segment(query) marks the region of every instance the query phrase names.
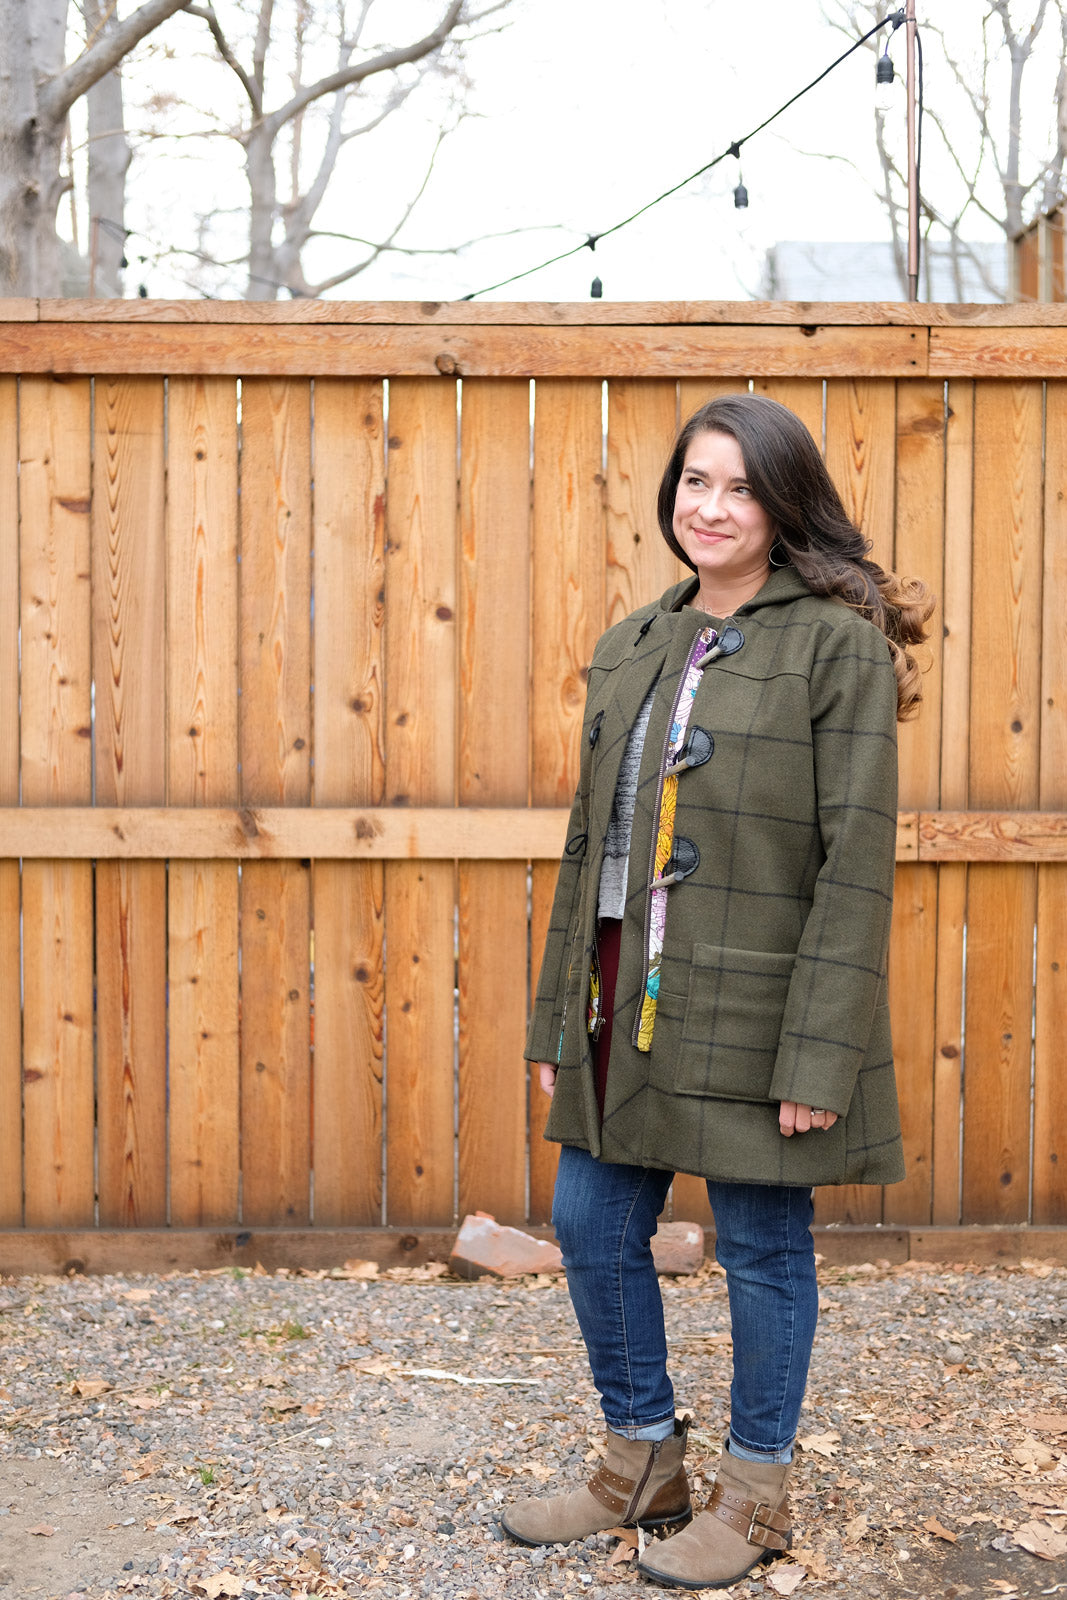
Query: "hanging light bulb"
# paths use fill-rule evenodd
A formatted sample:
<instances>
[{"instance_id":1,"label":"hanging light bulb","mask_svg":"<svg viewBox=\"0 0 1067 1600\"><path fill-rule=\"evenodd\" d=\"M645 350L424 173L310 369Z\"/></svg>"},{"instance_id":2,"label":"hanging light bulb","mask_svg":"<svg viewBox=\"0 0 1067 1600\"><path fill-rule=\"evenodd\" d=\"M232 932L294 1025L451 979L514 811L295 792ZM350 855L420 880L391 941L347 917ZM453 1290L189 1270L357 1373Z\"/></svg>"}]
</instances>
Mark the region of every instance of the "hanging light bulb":
<instances>
[{"instance_id":1,"label":"hanging light bulb","mask_svg":"<svg viewBox=\"0 0 1067 1600\"><path fill-rule=\"evenodd\" d=\"M749 197L747 189L744 184L739 175L739 181L733 191L733 198L735 209L744 209L748 207L749 203Z\"/></svg>"},{"instance_id":2,"label":"hanging light bulb","mask_svg":"<svg viewBox=\"0 0 1067 1600\"><path fill-rule=\"evenodd\" d=\"M888 44L885 51L878 59L876 69L876 85L880 86L893 83L895 78L894 65L888 53Z\"/></svg>"},{"instance_id":3,"label":"hanging light bulb","mask_svg":"<svg viewBox=\"0 0 1067 1600\"><path fill-rule=\"evenodd\" d=\"M598 275L592 281L590 292L591 299L601 299L603 295L603 288L602 281Z\"/></svg>"}]
</instances>

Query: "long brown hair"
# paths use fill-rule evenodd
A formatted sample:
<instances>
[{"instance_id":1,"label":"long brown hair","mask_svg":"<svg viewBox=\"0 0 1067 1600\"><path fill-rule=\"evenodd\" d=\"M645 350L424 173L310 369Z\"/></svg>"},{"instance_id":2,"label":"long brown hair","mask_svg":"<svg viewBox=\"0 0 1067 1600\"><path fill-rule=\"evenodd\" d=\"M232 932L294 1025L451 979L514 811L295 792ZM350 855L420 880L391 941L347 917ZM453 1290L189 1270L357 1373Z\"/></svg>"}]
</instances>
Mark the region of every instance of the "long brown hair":
<instances>
[{"instance_id":1,"label":"long brown hair","mask_svg":"<svg viewBox=\"0 0 1067 1600\"><path fill-rule=\"evenodd\" d=\"M917 711L922 695L920 666L909 647L921 643L936 600L921 578L898 578L870 558L871 545L849 518L810 432L790 409L768 397L744 392L715 398L690 417L679 434L661 481L658 498L659 527L668 546L689 568L697 569L672 532L677 490L690 442L702 432L726 433L736 439L743 458L747 480L758 503L767 512L776 529L775 553L787 558L813 593L837 598L878 626L887 638L897 677L898 717L902 720Z\"/></svg>"}]
</instances>

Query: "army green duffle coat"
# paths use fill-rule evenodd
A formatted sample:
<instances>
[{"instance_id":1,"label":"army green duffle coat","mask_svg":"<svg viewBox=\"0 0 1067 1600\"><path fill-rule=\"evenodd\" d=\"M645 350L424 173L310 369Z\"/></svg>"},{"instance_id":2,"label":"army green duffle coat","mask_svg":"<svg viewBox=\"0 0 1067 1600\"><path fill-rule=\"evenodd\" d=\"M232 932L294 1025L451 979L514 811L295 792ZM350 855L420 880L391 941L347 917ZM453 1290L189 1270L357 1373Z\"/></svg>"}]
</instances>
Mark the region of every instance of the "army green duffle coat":
<instances>
[{"instance_id":1,"label":"army green duffle coat","mask_svg":"<svg viewBox=\"0 0 1067 1600\"><path fill-rule=\"evenodd\" d=\"M696 846L697 865L669 889L657 1009L650 1052L638 1050L633 1039L646 977L648 904L665 748L678 688L697 632L713 619L689 605L698 580L685 580L607 631L598 642L590 669L581 765L525 1054L559 1066L545 1137L587 1149L598 1159L685 1172L719 1180L798 1185L895 1182L904 1176L885 979L896 842L896 681L886 639L876 627L837 601L814 596L791 567L785 567L732 616L744 643L706 665L689 714L688 734L699 728L712 739L711 757L679 774L674 835ZM604 1115L598 1115L588 1018L590 966L596 940L599 878L620 763L638 710L656 687L638 778ZM783 1137L777 1111L783 1100L838 1112L833 1128Z\"/></svg>"}]
</instances>

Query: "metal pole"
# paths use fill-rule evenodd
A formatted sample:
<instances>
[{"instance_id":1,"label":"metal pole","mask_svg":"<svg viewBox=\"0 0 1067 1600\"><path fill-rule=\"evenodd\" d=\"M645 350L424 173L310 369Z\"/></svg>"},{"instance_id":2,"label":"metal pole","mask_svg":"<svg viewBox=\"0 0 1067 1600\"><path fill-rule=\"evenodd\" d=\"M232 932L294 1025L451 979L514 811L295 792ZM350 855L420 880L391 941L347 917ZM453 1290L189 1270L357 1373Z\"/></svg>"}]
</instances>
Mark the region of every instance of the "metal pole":
<instances>
[{"instance_id":1,"label":"metal pole","mask_svg":"<svg viewBox=\"0 0 1067 1600\"><path fill-rule=\"evenodd\" d=\"M908 157L907 176L908 198L908 299L913 302L918 301L919 265L919 202L916 135L916 31L915 0L906 0L906 46L907 137Z\"/></svg>"}]
</instances>

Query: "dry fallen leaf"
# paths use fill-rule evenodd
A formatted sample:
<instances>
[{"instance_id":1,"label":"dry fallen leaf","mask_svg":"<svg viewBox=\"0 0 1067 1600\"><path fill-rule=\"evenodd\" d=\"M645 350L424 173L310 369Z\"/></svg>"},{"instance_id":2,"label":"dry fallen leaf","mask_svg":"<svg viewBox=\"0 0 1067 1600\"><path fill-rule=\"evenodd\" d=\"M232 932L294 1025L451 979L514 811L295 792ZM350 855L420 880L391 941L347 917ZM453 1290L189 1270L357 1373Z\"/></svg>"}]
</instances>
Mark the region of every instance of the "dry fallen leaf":
<instances>
[{"instance_id":1,"label":"dry fallen leaf","mask_svg":"<svg viewBox=\"0 0 1067 1600\"><path fill-rule=\"evenodd\" d=\"M778 1594L784 1596L791 1595L805 1579L807 1575L805 1567L796 1563L790 1563L776 1567L767 1578L767 1586Z\"/></svg>"},{"instance_id":2,"label":"dry fallen leaf","mask_svg":"<svg viewBox=\"0 0 1067 1600\"><path fill-rule=\"evenodd\" d=\"M1013 1459L1019 1464L1025 1466L1033 1465L1040 1471L1045 1471L1055 1466L1057 1458L1050 1448L1041 1441L1029 1435L1012 1451Z\"/></svg>"},{"instance_id":3,"label":"dry fallen leaf","mask_svg":"<svg viewBox=\"0 0 1067 1600\"><path fill-rule=\"evenodd\" d=\"M1067 1412L1053 1413L1049 1412L1017 1416L1016 1420L1025 1426L1038 1432L1057 1433L1067 1433Z\"/></svg>"},{"instance_id":4,"label":"dry fallen leaf","mask_svg":"<svg viewBox=\"0 0 1067 1600\"><path fill-rule=\"evenodd\" d=\"M1045 1560L1058 1560L1067 1554L1067 1535L1058 1532L1048 1524L1035 1521L1029 1521L1016 1530L1014 1536L1016 1544L1031 1553Z\"/></svg>"},{"instance_id":5,"label":"dry fallen leaf","mask_svg":"<svg viewBox=\"0 0 1067 1600\"><path fill-rule=\"evenodd\" d=\"M113 1387L110 1382L101 1378L78 1378L71 1383L69 1393L85 1398L96 1398L110 1391Z\"/></svg>"},{"instance_id":6,"label":"dry fallen leaf","mask_svg":"<svg viewBox=\"0 0 1067 1600\"><path fill-rule=\"evenodd\" d=\"M44 1537L52 1537L55 1532L55 1527L42 1523L31 1527L26 1531L30 1535Z\"/></svg>"},{"instance_id":7,"label":"dry fallen leaf","mask_svg":"<svg viewBox=\"0 0 1067 1600\"><path fill-rule=\"evenodd\" d=\"M352 1363L351 1368L366 1375L375 1376L384 1376L393 1370L394 1364L381 1358L369 1358L369 1359Z\"/></svg>"},{"instance_id":8,"label":"dry fallen leaf","mask_svg":"<svg viewBox=\"0 0 1067 1600\"><path fill-rule=\"evenodd\" d=\"M798 1439L799 1446L807 1452L819 1454L829 1459L833 1457L841 1440L841 1435L835 1431L828 1431L823 1433L810 1435Z\"/></svg>"},{"instance_id":9,"label":"dry fallen leaf","mask_svg":"<svg viewBox=\"0 0 1067 1600\"><path fill-rule=\"evenodd\" d=\"M244 1580L229 1571L223 1571L195 1581L193 1586L196 1592L207 1597L207 1600L220 1600L220 1597L240 1597L244 1592Z\"/></svg>"},{"instance_id":10,"label":"dry fallen leaf","mask_svg":"<svg viewBox=\"0 0 1067 1600\"><path fill-rule=\"evenodd\" d=\"M613 1567L619 1567L634 1560L636 1556L636 1545L630 1545L624 1542L618 1542L609 1560L609 1564Z\"/></svg>"},{"instance_id":11,"label":"dry fallen leaf","mask_svg":"<svg viewBox=\"0 0 1067 1600\"><path fill-rule=\"evenodd\" d=\"M345 1262L343 1268L345 1278L353 1280L373 1279L379 1275L379 1267L376 1261L362 1259L352 1259Z\"/></svg>"},{"instance_id":12,"label":"dry fallen leaf","mask_svg":"<svg viewBox=\"0 0 1067 1600\"><path fill-rule=\"evenodd\" d=\"M928 1532L939 1538L954 1543L958 1540L958 1535L944 1527L936 1517L930 1517L923 1522L922 1526Z\"/></svg>"},{"instance_id":13,"label":"dry fallen leaf","mask_svg":"<svg viewBox=\"0 0 1067 1600\"><path fill-rule=\"evenodd\" d=\"M816 1580L820 1580L828 1577L833 1569L826 1556L820 1552L810 1548L803 1547L794 1549L792 1553L794 1560L803 1565L808 1576Z\"/></svg>"},{"instance_id":14,"label":"dry fallen leaf","mask_svg":"<svg viewBox=\"0 0 1067 1600\"><path fill-rule=\"evenodd\" d=\"M851 1519L845 1526L844 1532L846 1543L856 1543L865 1535L868 1529L868 1517L864 1514L859 1514Z\"/></svg>"}]
</instances>

